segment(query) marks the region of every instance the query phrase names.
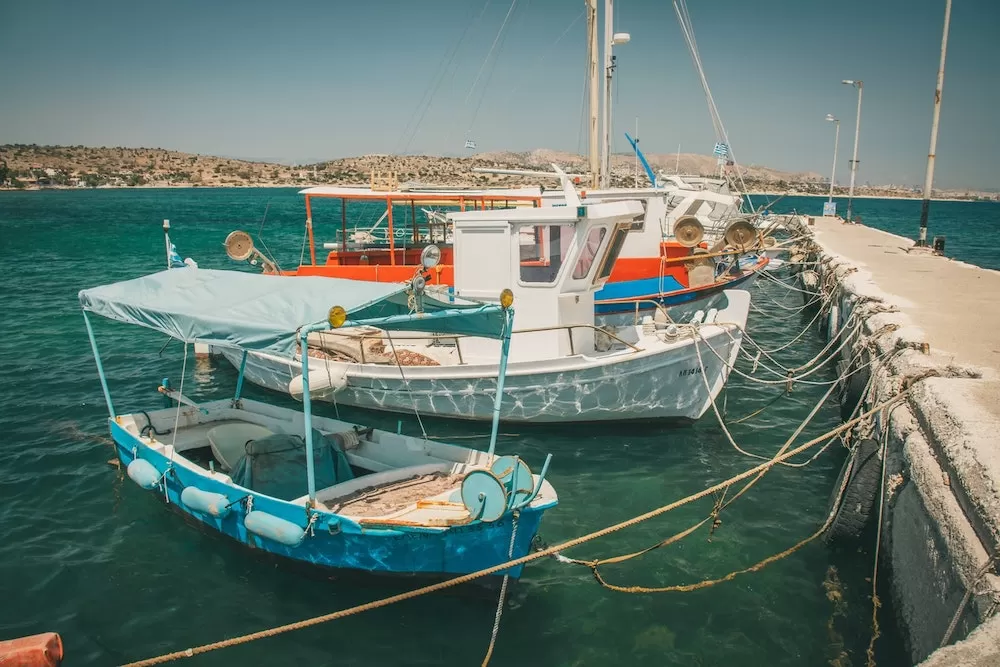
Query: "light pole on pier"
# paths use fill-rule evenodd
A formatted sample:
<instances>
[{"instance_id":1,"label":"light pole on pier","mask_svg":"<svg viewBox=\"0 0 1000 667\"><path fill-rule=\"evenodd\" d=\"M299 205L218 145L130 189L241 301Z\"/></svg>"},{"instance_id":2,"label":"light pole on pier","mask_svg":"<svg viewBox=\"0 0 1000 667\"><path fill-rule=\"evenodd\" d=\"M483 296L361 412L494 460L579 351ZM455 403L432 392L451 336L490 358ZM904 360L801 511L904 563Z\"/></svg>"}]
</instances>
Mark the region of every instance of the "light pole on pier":
<instances>
[{"instance_id":1,"label":"light pole on pier","mask_svg":"<svg viewBox=\"0 0 1000 667\"><path fill-rule=\"evenodd\" d=\"M851 162L851 173L846 221L850 222L852 220L853 208L853 198L855 183L858 161L858 149L863 88L863 81L859 80L848 80L846 79L841 82L847 85L851 85L858 89L858 97L856 123L853 154Z\"/></svg>"},{"instance_id":2,"label":"light pole on pier","mask_svg":"<svg viewBox=\"0 0 1000 667\"><path fill-rule=\"evenodd\" d=\"M836 118L831 114L827 114L825 120L835 124L835 145L833 157L833 165L831 171L829 197L828 202L832 204L833 200L834 185L839 143L839 130L840 120Z\"/></svg>"},{"instance_id":3,"label":"light pole on pier","mask_svg":"<svg viewBox=\"0 0 1000 667\"><path fill-rule=\"evenodd\" d=\"M931 136L922 202L919 235L916 245L920 247L927 247L927 225L936 154L936 147L941 105L947 47L952 1L946 0L943 32L939 67L934 102Z\"/></svg>"}]
</instances>

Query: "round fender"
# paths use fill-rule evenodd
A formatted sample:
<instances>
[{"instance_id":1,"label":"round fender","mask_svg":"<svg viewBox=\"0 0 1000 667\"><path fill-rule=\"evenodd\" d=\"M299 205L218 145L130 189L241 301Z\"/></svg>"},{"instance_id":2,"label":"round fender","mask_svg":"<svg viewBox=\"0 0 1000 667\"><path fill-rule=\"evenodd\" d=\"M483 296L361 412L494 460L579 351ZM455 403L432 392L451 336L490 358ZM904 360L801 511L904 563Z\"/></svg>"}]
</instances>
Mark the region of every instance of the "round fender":
<instances>
[{"instance_id":1,"label":"round fender","mask_svg":"<svg viewBox=\"0 0 1000 667\"><path fill-rule=\"evenodd\" d=\"M298 546L302 541L305 535L305 529L293 523L263 511L253 510L246 515L244 522L247 530L252 533L290 547Z\"/></svg>"},{"instance_id":2,"label":"round fender","mask_svg":"<svg viewBox=\"0 0 1000 667\"><path fill-rule=\"evenodd\" d=\"M185 487L181 494L181 503L190 510L210 515L217 518L224 518L231 510L230 500L223 494L205 491L194 487Z\"/></svg>"},{"instance_id":3,"label":"round fender","mask_svg":"<svg viewBox=\"0 0 1000 667\"><path fill-rule=\"evenodd\" d=\"M160 472L148 461L136 458L127 467L127 475L131 479L139 486L144 489L150 490L158 486L161 476Z\"/></svg>"}]
</instances>

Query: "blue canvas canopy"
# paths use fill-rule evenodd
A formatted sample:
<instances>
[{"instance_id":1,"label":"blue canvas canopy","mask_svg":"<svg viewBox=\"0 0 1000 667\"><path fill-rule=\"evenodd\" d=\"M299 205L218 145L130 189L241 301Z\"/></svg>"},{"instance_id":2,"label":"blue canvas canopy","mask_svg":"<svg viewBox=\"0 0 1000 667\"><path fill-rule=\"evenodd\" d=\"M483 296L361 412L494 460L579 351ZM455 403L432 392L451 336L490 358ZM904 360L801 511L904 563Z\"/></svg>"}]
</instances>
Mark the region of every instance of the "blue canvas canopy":
<instances>
[{"instance_id":1,"label":"blue canvas canopy","mask_svg":"<svg viewBox=\"0 0 1000 667\"><path fill-rule=\"evenodd\" d=\"M269 276L243 272L194 268L166 270L138 278L79 291L79 298L83 309L110 319L146 327L183 341L269 352L289 357L295 355L298 330L304 326L325 322L331 306L339 305L348 312L348 321L344 326L370 325L387 330L416 331L501 338L504 316L500 306L455 299L451 300L438 299L428 293L423 296L423 313L411 313L406 284L378 283L322 277Z\"/></svg>"}]
</instances>

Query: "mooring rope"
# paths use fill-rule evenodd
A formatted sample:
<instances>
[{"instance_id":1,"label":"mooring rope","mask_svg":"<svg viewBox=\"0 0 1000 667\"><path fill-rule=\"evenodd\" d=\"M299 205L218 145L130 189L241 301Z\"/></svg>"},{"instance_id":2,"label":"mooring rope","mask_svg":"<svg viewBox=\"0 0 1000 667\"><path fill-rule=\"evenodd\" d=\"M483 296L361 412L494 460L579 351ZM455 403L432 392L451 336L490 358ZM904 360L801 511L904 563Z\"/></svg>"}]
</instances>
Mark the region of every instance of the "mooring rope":
<instances>
[{"instance_id":1,"label":"mooring rope","mask_svg":"<svg viewBox=\"0 0 1000 667\"><path fill-rule=\"evenodd\" d=\"M505 573L502 582L490 640L486 654L482 663L482 667L487 667L493 653L498 633L509 580L509 573ZM519 511L515 509L512 518L512 528L511 537L508 550L508 560L512 559L517 534Z\"/></svg>"},{"instance_id":2,"label":"mooring rope","mask_svg":"<svg viewBox=\"0 0 1000 667\"><path fill-rule=\"evenodd\" d=\"M724 490L737 483L763 473L824 441L829 437L846 431L878 411L903 400L912 389L912 385L852 420L846 422L824 434L718 483L663 506L607 527L504 563L416 589L345 609L283 625L130 663L123 667L148 667L274 636L365 612L470 582L495 573L544 558L623 530ZM740 573L732 573L721 580L728 580Z\"/></svg>"}]
</instances>

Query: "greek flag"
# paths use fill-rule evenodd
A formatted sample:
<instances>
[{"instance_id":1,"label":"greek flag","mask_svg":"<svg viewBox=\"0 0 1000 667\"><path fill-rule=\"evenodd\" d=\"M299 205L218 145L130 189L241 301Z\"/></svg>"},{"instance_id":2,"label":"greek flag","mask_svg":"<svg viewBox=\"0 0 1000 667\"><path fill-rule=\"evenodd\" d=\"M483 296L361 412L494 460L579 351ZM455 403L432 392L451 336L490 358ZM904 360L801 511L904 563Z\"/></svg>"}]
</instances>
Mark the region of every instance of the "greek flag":
<instances>
[{"instance_id":1,"label":"greek flag","mask_svg":"<svg viewBox=\"0 0 1000 667\"><path fill-rule=\"evenodd\" d=\"M183 268L187 265L178 253L174 244L169 240L169 236L167 234L167 241L169 248L168 258L169 268Z\"/></svg>"},{"instance_id":2,"label":"greek flag","mask_svg":"<svg viewBox=\"0 0 1000 667\"><path fill-rule=\"evenodd\" d=\"M713 154L718 157L725 157L729 155L729 148L727 144L719 142L716 142L714 149Z\"/></svg>"}]
</instances>

